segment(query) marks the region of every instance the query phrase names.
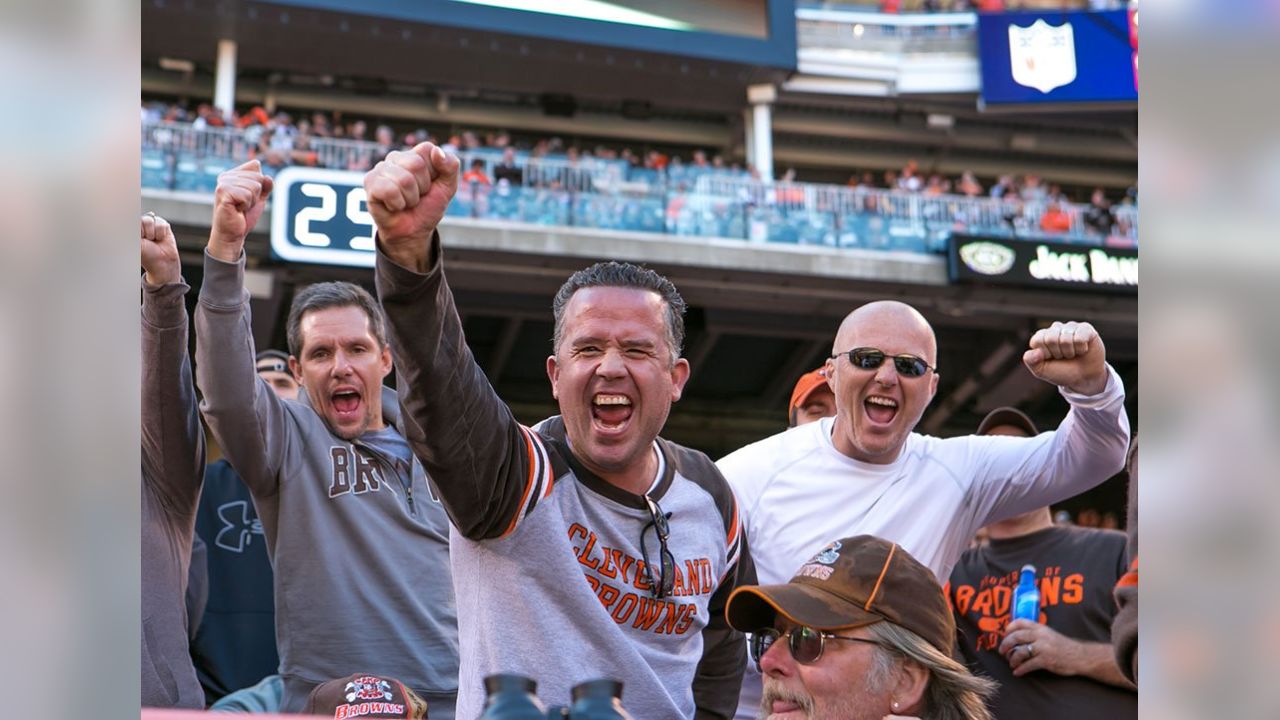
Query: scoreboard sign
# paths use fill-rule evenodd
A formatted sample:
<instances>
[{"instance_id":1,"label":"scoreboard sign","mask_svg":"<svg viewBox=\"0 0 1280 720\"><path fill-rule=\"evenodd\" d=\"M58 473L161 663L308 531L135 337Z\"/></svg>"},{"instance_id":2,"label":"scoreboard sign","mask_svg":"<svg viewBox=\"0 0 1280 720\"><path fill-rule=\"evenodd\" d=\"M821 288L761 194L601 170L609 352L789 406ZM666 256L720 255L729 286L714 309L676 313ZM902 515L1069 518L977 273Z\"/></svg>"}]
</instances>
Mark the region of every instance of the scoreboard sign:
<instances>
[{"instance_id":1,"label":"scoreboard sign","mask_svg":"<svg viewBox=\"0 0 1280 720\"><path fill-rule=\"evenodd\" d=\"M274 179L271 239L272 254L286 261L373 268L375 260L373 235L374 224L367 208L367 195L363 186L364 173L300 167L289 167L280 171Z\"/></svg>"},{"instance_id":2,"label":"scoreboard sign","mask_svg":"<svg viewBox=\"0 0 1280 720\"><path fill-rule=\"evenodd\" d=\"M956 234L949 241L949 272L952 282L1020 286L1131 294L1138 293L1138 251L1134 248L1117 248L1028 240L997 239Z\"/></svg>"}]
</instances>

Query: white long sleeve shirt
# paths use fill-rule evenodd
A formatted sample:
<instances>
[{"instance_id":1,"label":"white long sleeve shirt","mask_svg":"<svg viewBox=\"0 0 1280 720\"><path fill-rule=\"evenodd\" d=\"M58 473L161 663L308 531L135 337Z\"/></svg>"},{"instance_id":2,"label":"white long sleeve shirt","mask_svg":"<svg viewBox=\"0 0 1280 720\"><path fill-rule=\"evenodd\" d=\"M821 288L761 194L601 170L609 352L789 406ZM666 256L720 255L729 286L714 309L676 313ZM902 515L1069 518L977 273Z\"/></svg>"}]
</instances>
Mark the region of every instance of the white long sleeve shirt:
<instances>
[{"instance_id":1,"label":"white long sleeve shirt","mask_svg":"<svg viewBox=\"0 0 1280 720\"><path fill-rule=\"evenodd\" d=\"M737 494L760 585L786 583L806 560L834 539L868 533L899 544L944 582L979 527L1075 496L1109 478L1122 468L1129 441L1129 423L1124 407L1124 384L1108 365L1109 381L1101 394L1086 396L1060 390L1072 407L1057 430L1029 438L1001 436L966 436L944 439L910 433L897 460L883 465L857 461L839 452L831 440L833 417L794 428L739 449L716 463ZM749 664L737 718L756 718L761 680L753 664Z\"/></svg>"}]
</instances>

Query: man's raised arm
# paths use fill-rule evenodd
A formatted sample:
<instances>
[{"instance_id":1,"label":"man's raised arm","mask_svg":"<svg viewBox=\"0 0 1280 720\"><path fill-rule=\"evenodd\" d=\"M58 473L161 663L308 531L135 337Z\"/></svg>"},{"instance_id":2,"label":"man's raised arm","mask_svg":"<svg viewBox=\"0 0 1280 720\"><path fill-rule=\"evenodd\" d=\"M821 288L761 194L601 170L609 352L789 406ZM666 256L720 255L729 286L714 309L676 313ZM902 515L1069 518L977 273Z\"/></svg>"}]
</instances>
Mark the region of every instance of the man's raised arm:
<instances>
[{"instance_id":1,"label":"man's raised arm","mask_svg":"<svg viewBox=\"0 0 1280 720\"><path fill-rule=\"evenodd\" d=\"M473 539L499 537L513 530L521 517L531 510L542 492L550 489L551 473L545 449L533 431L519 425L493 389L467 347L461 323L443 273L440 240L436 228L457 188L459 161L431 143L423 143L408 151L391 153L364 177L369 209L376 225L376 285L387 322L408 441L423 463L451 519L462 534Z\"/></svg>"},{"instance_id":2,"label":"man's raised arm","mask_svg":"<svg viewBox=\"0 0 1280 720\"><path fill-rule=\"evenodd\" d=\"M1034 376L1057 387L1072 408L1056 431L1031 438L985 437L972 439L979 454L975 487L975 528L1072 497L1108 479L1122 468L1129 441L1129 423L1124 407L1125 391L1119 375L1106 363L1106 351L1101 337L1089 323L1057 322L1033 335L1022 360Z\"/></svg>"},{"instance_id":3,"label":"man's raised arm","mask_svg":"<svg viewBox=\"0 0 1280 720\"><path fill-rule=\"evenodd\" d=\"M205 453L204 437L197 410L188 351L188 320L183 298L190 287L182 280L180 261L172 228L163 219L149 213L141 219L141 261L144 268L142 314L142 370L141 437L142 459L145 475L169 512L187 524L193 523L204 471Z\"/></svg>"},{"instance_id":4,"label":"man's raised arm","mask_svg":"<svg viewBox=\"0 0 1280 720\"><path fill-rule=\"evenodd\" d=\"M201 410L228 459L255 494L273 494L278 488L278 470L282 461L282 434L267 430L285 423L283 403L256 374L248 292L244 286L243 243L263 212L273 181L262 173L259 162L254 160L220 174L215 192L212 226L204 261L204 276L196 313L196 379L203 396Z\"/></svg>"}]
</instances>

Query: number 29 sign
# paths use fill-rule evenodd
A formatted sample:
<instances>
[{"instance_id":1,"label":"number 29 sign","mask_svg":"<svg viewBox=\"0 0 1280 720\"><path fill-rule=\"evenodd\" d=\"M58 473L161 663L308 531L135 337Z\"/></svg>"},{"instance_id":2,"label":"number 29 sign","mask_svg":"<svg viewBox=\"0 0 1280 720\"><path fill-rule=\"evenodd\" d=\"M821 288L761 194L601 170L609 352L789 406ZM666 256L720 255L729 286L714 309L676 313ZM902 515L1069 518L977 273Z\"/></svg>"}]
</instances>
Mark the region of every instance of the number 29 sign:
<instances>
[{"instance_id":1,"label":"number 29 sign","mask_svg":"<svg viewBox=\"0 0 1280 720\"><path fill-rule=\"evenodd\" d=\"M363 187L363 173L302 167L286 167L274 177L272 223L270 239L273 253L286 261L373 268L375 260L373 235L374 224L367 208L367 195Z\"/></svg>"}]
</instances>

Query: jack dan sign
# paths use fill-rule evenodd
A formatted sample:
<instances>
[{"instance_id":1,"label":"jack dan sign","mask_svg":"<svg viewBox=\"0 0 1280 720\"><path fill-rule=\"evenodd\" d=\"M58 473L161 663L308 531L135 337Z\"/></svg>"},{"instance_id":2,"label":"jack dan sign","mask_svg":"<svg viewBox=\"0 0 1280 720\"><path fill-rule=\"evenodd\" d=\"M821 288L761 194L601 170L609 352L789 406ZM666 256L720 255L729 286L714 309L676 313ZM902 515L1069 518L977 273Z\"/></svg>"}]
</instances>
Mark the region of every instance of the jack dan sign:
<instances>
[{"instance_id":1,"label":"jack dan sign","mask_svg":"<svg viewBox=\"0 0 1280 720\"><path fill-rule=\"evenodd\" d=\"M1128 294L1136 294L1138 290L1138 253L1136 249L1092 246L1041 241L997 239L956 234L949 240L949 269L952 282L1065 289Z\"/></svg>"}]
</instances>

